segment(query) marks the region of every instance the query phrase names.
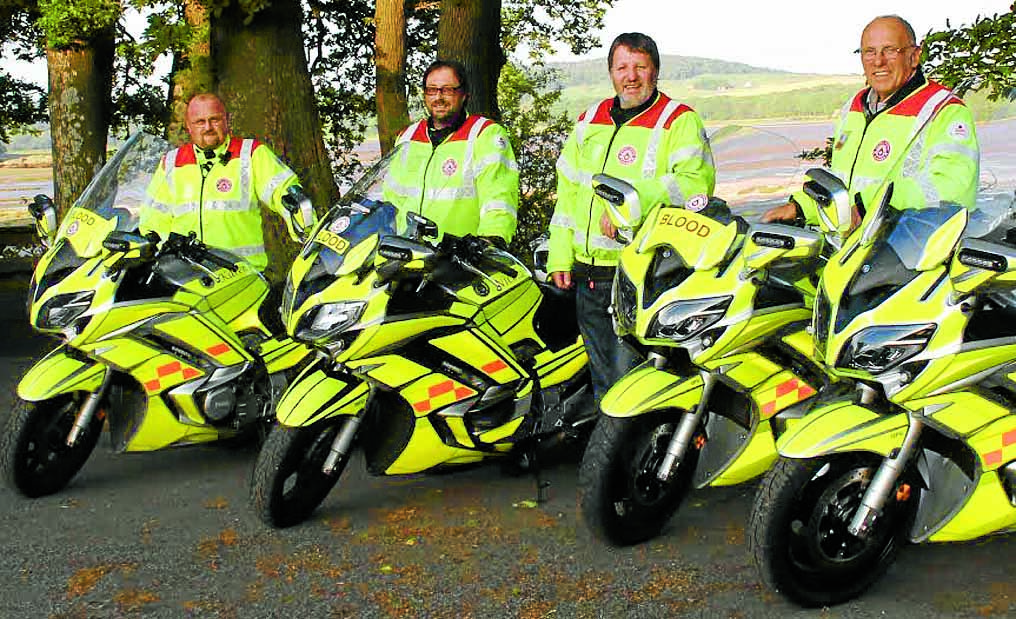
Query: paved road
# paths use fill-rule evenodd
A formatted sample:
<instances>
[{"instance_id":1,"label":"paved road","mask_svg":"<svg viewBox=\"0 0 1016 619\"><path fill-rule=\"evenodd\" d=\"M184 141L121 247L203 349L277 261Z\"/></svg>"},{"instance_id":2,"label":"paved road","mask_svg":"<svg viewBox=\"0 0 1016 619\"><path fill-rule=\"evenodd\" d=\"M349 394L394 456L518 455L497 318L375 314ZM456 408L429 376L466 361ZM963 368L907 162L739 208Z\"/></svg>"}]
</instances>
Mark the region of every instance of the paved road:
<instances>
[{"instance_id":1,"label":"paved road","mask_svg":"<svg viewBox=\"0 0 1016 619\"><path fill-rule=\"evenodd\" d=\"M1016 536L999 537L971 544L909 547L881 584L860 601L823 611L801 611L760 588L744 545L744 521L755 487L699 491L658 540L633 549L607 549L589 539L575 510L575 463L564 463L547 472L550 499L535 508L526 506L536 495L532 479L504 477L495 465L439 476L393 479L367 478L361 463L353 468L310 522L286 531L267 530L249 512L245 499L254 450L210 446L134 455L112 455L104 441L69 488L54 496L30 502L0 487L0 618L194 617L242 618L297 617L725 617L738 618L999 617L1016 615ZM16 379L50 343L24 328L23 283L0 278L0 321L8 327L0 353L0 424L6 420Z\"/></svg>"}]
</instances>

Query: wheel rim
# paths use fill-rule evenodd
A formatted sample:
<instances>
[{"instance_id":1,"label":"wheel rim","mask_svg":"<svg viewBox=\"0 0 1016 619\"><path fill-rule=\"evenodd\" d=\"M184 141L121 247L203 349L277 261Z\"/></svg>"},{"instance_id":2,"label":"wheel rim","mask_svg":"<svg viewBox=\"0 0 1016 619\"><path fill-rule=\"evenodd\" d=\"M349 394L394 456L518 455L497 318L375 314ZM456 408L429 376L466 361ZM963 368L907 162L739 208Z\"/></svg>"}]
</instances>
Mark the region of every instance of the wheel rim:
<instances>
[{"instance_id":1,"label":"wheel rim","mask_svg":"<svg viewBox=\"0 0 1016 619\"><path fill-rule=\"evenodd\" d=\"M632 498L641 505L652 506L665 497L669 486L668 482L661 482L657 475L658 468L664 457L674 431L674 424L667 423L656 426L649 433L644 442L640 443L633 462L632 491Z\"/></svg>"},{"instance_id":2,"label":"wheel rim","mask_svg":"<svg viewBox=\"0 0 1016 619\"><path fill-rule=\"evenodd\" d=\"M790 557L796 567L803 573L811 573L824 578L841 574L845 577L865 572L879 564L883 558L892 551L899 513L899 506L893 500L887 503L877 524L867 538L860 538L850 533L848 528L856 512L876 470L874 466L855 466L836 472L827 464L811 479L832 479L820 491L812 492L813 500L803 502L797 516L790 521Z\"/></svg>"},{"instance_id":3,"label":"wheel rim","mask_svg":"<svg viewBox=\"0 0 1016 619\"><path fill-rule=\"evenodd\" d=\"M53 403L54 410L53 414L40 416L24 446L23 457L23 470L25 474L41 477L54 468L59 468L64 461L64 456L76 448L66 445L66 440L73 425L77 409L75 398L68 397ZM85 442L85 435L80 435L77 446Z\"/></svg>"}]
</instances>

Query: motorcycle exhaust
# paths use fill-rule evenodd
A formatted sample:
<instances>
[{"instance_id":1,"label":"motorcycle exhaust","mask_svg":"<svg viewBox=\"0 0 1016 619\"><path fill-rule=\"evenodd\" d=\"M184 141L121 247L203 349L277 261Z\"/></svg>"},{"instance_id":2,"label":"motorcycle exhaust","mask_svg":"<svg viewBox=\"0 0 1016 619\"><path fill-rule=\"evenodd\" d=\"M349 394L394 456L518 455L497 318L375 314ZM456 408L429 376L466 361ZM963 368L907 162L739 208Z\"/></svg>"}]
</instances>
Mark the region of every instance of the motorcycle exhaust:
<instances>
[{"instance_id":1,"label":"motorcycle exhaust","mask_svg":"<svg viewBox=\"0 0 1016 619\"><path fill-rule=\"evenodd\" d=\"M73 425L65 441L68 447L73 447L76 443L81 433L90 423L98 407L99 403L106 393L112 378L113 372L108 369L99 388L99 389L88 396L80 408Z\"/></svg>"},{"instance_id":2,"label":"motorcycle exhaust","mask_svg":"<svg viewBox=\"0 0 1016 619\"><path fill-rule=\"evenodd\" d=\"M330 448L330 452L325 461L322 468L323 473L327 475L332 474L335 470L337 462L347 453L355 436L361 421L361 417L348 417L345 423L334 439Z\"/></svg>"},{"instance_id":3,"label":"motorcycle exhaust","mask_svg":"<svg viewBox=\"0 0 1016 619\"><path fill-rule=\"evenodd\" d=\"M899 477L903 472L915 449L924 425L923 419L911 414L908 429L902 445L887 457L883 461L861 499L861 504L847 528L850 533L859 538L866 538L885 505Z\"/></svg>"},{"instance_id":4,"label":"motorcycle exhaust","mask_svg":"<svg viewBox=\"0 0 1016 619\"><path fill-rule=\"evenodd\" d=\"M676 431L667 447L665 455L657 471L657 478L662 482L668 482L674 470L683 458L705 411L714 385L717 379L713 373L702 371L703 387L702 395L694 413L683 415Z\"/></svg>"}]
</instances>

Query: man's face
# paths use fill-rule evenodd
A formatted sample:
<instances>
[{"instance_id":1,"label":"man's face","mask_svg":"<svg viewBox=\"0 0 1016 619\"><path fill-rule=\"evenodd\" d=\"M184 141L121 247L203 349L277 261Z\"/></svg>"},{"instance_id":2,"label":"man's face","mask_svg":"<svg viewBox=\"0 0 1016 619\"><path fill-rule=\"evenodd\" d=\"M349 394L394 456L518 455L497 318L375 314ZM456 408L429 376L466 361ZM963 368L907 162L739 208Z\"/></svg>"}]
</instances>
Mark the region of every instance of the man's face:
<instances>
[{"instance_id":1,"label":"man's face","mask_svg":"<svg viewBox=\"0 0 1016 619\"><path fill-rule=\"evenodd\" d=\"M613 86L619 98L621 107L627 109L635 107L645 102L651 95L656 86L657 70L650 56L646 52L635 51L624 45L619 45L614 52L610 68L610 75Z\"/></svg>"},{"instance_id":2,"label":"man's face","mask_svg":"<svg viewBox=\"0 0 1016 619\"><path fill-rule=\"evenodd\" d=\"M920 47L913 44L908 35L905 27L897 19L881 18L875 20L866 27L861 38L861 48L862 63L867 81L877 94L880 100L885 100L905 84L917 68L920 56Z\"/></svg>"},{"instance_id":3,"label":"man's face","mask_svg":"<svg viewBox=\"0 0 1016 619\"><path fill-rule=\"evenodd\" d=\"M192 141L195 146L202 149L213 149L224 143L229 132L229 117L222 102L216 98L208 97L200 97L192 100L188 106L186 118L186 127Z\"/></svg>"},{"instance_id":4,"label":"man's face","mask_svg":"<svg viewBox=\"0 0 1016 619\"><path fill-rule=\"evenodd\" d=\"M427 77L425 84L424 97L424 104L433 121L434 127L439 129L450 125L463 108L467 96L462 90L461 85L454 71L447 67L441 67L431 72Z\"/></svg>"}]
</instances>

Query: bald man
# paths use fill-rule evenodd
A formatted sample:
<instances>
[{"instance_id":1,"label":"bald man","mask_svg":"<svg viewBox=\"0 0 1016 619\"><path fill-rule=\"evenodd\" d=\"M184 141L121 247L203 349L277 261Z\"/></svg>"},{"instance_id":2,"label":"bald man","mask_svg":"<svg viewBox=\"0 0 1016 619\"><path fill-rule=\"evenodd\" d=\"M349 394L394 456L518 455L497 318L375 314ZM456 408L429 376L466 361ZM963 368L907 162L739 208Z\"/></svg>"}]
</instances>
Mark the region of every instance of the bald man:
<instances>
[{"instance_id":1,"label":"bald man","mask_svg":"<svg viewBox=\"0 0 1016 619\"><path fill-rule=\"evenodd\" d=\"M229 114L219 96L203 92L193 97L188 104L185 123L191 142L165 154L149 186L147 199L140 212L141 232L155 231L165 238L171 231L186 235L193 230L205 244L237 254L262 271L268 266L264 243L260 203L264 204L282 216L293 240L300 241L289 212L283 207L282 198L292 186L300 187L298 178L267 146L254 139L242 139L231 136Z\"/></svg>"},{"instance_id":2,"label":"bald man","mask_svg":"<svg viewBox=\"0 0 1016 619\"><path fill-rule=\"evenodd\" d=\"M852 201L872 209L878 187L888 178L894 182L892 205L900 209L937 206L942 200L973 208L979 176L979 148L972 115L961 99L943 86L925 77L920 66L921 48L909 23L898 15L876 17L864 29L858 49L868 86L855 95L843 108L834 136L831 170L846 183ZM772 209L763 216L763 221L782 221L800 219L813 223L817 221L814 202L799 192L785 205Z\"/></svg>"}]
</instances>

